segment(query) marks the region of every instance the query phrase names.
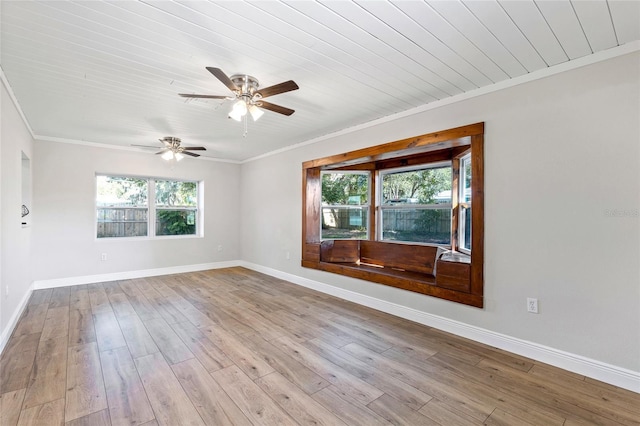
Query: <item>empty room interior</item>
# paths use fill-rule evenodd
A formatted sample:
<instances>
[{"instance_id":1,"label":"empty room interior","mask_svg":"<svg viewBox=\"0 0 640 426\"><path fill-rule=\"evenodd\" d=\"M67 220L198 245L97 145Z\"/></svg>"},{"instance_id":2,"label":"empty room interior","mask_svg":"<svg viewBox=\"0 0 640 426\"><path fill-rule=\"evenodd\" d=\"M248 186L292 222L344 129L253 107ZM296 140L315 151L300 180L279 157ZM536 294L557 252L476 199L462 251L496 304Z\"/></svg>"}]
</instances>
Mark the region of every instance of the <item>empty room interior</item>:
<instances>
[{"instance_id":1,"label":"empty room interior","mask_svg":"<svg viewBox=\"0 0 640 426\"><path fill-rule=\"evenodd\" d=\"M640 425L640 2L619 0L273 1L1 1L0 15L0 425L304 425Z\"/></svg>"}]
</instances>

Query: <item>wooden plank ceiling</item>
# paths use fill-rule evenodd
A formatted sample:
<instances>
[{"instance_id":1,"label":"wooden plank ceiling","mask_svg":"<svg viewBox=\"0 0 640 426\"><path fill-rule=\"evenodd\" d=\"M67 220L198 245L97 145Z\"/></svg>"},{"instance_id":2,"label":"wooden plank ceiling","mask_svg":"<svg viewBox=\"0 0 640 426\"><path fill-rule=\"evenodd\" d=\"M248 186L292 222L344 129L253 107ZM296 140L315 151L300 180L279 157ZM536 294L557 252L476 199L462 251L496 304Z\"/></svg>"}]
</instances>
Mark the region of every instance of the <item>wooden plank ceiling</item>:
<instances>
[{"instance_id":1,"label":"wooden plank ceiling","mask_svg":"<svg viewBox=\"0 0 640 426\"><path fill-rule=\"evenodd\" d=\"M206 145L208 157L240 161L433 102L599 52L640 39L640 2L611 0L581 1L333 1L181 2L159 1L1 1L1 37L0 65L35 135L42 139L91 142L128 147L132 144L158 144L157 139L168 135L180 137L189 145ZM186 101L176 93L230 94L229 90L204 69L207 65L220 68L229 75L239 73L255 76L263 87L294 79L301 90L275 96L269 101L297 110L290 118L269 111L257 122L248 121L249 133L244 139L242 125L227 118L231 101L209 100Z\"/></svg>"}]
</instances>

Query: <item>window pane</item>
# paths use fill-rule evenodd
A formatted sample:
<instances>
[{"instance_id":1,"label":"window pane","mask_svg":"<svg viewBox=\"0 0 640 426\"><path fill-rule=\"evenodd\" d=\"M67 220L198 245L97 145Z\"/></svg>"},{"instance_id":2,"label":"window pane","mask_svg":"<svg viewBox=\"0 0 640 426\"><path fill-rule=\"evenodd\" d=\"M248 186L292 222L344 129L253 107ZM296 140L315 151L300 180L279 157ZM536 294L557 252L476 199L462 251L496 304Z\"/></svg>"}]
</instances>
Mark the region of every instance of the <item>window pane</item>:
<instances>
[{"instance_id":1,"label":"window pane","mask_svg":"<svg viewBox=\"0 0 640 426\"><path fill-rule=\"evenodd\" d=\"M148 181L144 179L124 177L96 176L96 182L97 230L97 238L129 237L147 236L148 226L147 194Z\"/></svg>"},{"instance_id":2,"label":"window pane","mask_svg":"<svg viewBox=\"0 0 640 426\"><path fill-rule=\"evenodd\" d=\"M471 184L472 180L471 159L471 155L467 155L461 159L460 168L460 203L461 201L460 209L459 228L458 232L459 246L459 250L471 250L471 205L472 199Z\"/></svg>"},{"instance_id":3,"label":"window pane","mask_svg":"<svg viewBox=\"0 0 640 426\"><path fill-rule=\"evenodd\" d=\"M322 205L365 205L368 203L369 183L369 175L361 173L322 173Z\"/></svg>"},{"instance_id":4,"label":"window pane","mask_svg":"<svg viewBox=\"0 0 640 426\"><path fill-rule=\"evenodd\" d=\"M394 173L382 174L382 203L386 205L411 204L426 204L447 203L451 203L451 166L432 168Z\"/></svg>"},{"instance_id":5,"label":"window pane","mask_svg":"<svg viewBox=\"0 0 640 426\"><path fill-rule=\"evenodd\" d=\"M155 204L159 207L197 207L197 182L180 182L182 181L157 180L155 188Z\"/></svg>"},{"instance_id":6,"label":"window pane","mask_svg":"<svg viewBox=\"0 0 640 426\"><path fill-rule=\"evenodd\" d=\"M147 190L148 184L146 179L141 179L124 177L96 176L97 186L97 207L143 207L147 206Z\"/></svg>"},{"instance_id":7,"label":"window pane","mask_svg":"<svg viewBox=\"0 0 640 426\"><path fill-rule=\"evenodd\" d=\"M471 223L471 207L462 206L461 210L461 214L462 232L460 244L463 249L471 250L471 230L472 232Z\"/></svg>"},{"instance_id":8,"label":"window pane","mask_svg":"<svg viewBox=\"0 0 640 426\"><path fill-rule=\"evenodd\" d=\"M169 235L194 235L196 232L196 210L179 210L157 209L156 214L156 236Z\"/></svg>"},{"instance_id":9,"label":"window pane","mask_svg":"<svg viewBox=\"0 0 640 426\"><path fill-rule=\"evenodd\" d=\"M461 175L463 185L461 186L462 190L461 197L462 202L466 203L471 202L471 181L472 177L471 170L471 160L470 156L469 156L462 159L462 163L461 167L462 177Z\"/></svg>"},{"instance_id":10,"label":"window pane","mask_svg":"<svg viewBox=\"0 0 640 426\"><path fill-rule=\"evenodd\" d=\"M451 227L451 212L450 208L442 209L382 209L382 239L385 240L428 243L433 244L450 245Z\"/></svg>"},{"instance_id":11,"label":"window pane","mask_svg":"<svg viewBox=\"0 0 640 426\"><path fill-rule=\"evenodd\" d=\"M125 237L131 237L146 236L148 227L147 224L147 209L121 208L97 208L97 238Z\"/></svg>"},{"instance_id":12,"label":"window pane","mask_svg":"<svg viewBox=\"0 0 640 426\"><path fill-rule=\"evenodd\" d=\"M368 207L360 208L322 207L322 226L321 239L367 239L368 235L367 231L368 217Z\"/></svg>"}]
</instances>

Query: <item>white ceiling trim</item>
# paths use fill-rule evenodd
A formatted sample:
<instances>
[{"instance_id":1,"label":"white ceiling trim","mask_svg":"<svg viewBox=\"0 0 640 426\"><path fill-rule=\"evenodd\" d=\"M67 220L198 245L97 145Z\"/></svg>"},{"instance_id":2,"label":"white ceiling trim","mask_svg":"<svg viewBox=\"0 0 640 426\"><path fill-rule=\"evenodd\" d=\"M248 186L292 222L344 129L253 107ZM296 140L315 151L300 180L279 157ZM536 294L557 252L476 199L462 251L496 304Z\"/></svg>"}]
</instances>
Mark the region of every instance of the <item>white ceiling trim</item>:
<instances>
[{"instance_id":1,"label":"white ceiling trim","mask_svg":"<svg viewBox=\"0 0 640 426\"><path fill-rule=\"evenodd\" d=\"M146 153L143 150L135 147L123 146L119 146L101 143L85 141L73 140L70 139L35 135L34 139L38 141L45 141L78 145L84 146L118 150L141 153ZM222 159L211 157L201 156L197 159L202 160L236 164L240 164L240 162L235 160ZM162 149L159 145L156 149ZM150 145L151 149L156 147Z\"/></svg>"},{"instance_id":2,"label":"white ceiling trim","mask_svg":"<svg viewBox=\"0 0 640 426\"><path fill-rule=\"evenodd\" d=\"M6 77L4 72L0 64L0 78L12 101L14 105L22 119L24 124L31 135L32 139L36 138L32 129L15 95L11 86L6 78Z\"/></svg>"},{"instance_id":3,"label":"white ceiling trim","mask_svg":"<svg viewBox=\"0 0 640 426\"><path fill-rule=\"evenodd\" d=\"M557 74L628 54L640 51L640 40L632 42L559 64L523 75L482 87L391 115L292 145L241 161L214 158L210 157L199 157L200 160L237 164L245 164L302 147L392 121L483 95L548 77ZM0 78L24 123L34 140L71 144L141 153L145 151L133 147L120 146L94 142L36 135L33 131L0 65Z\"/></svg>"},{"instance_id":4,"label":"white ceiling trim","mask_svg":"<svg viewBox=\"0 0 640 426\"><path fill-rule=\"evenodd\" d=\"M326 140L406 117L494 92L541 79L561 73L593 64L640 51L640 39L629 43L566 62L506 80L433 102L375 120L305 141L238 162L244 164L284 152Z\"/></svg>"}]
</instances>

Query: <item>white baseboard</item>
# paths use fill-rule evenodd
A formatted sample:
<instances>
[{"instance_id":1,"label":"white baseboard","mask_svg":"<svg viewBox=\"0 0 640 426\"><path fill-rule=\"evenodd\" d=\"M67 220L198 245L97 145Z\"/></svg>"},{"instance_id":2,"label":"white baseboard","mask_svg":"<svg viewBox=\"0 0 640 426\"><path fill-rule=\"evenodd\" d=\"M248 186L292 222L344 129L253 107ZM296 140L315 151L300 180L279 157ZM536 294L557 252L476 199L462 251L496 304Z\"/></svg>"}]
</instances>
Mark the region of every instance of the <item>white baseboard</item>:
<instances>
[{"instance_id":1,"label":"white baseboard","mask_svg":"<svg viewBox=\"0 0 640 426\"><path fill-rule=\"evenodd\" d=\"M163 275L193 272L205 270L235 267L240 265L240 261L227 261L223 262L219 262L180 266L121 272L74 277L34 281L33 286L34 290L61 287L84 284L149 277Z\"/></svg>"},{"instance_id":2,"label":"white baseboard","mask_svg":"<svg viewBox=\"0 0 640 426\"><path fill-rule=\"evenodd\" d=\"M350 301L384 312L419 323L523 356L632 391L640 393L640 373L532 342L513 337L443 317L435 315L351 291L249 262L241 261L240 266Z\"/></svg>"},{"instance_id":3,"label":"white baseboard","mask_svg":"<svg viewBox=\"0 0 640 426\"><path fill-rule=\"evenodd\" d=\"M33 283L27 291L10 318L5 329L1 331L0 338L0 356L4 350L7 343L19 319L27 305L28 302L34 289Z\"/></svg>"}]
</instances>

